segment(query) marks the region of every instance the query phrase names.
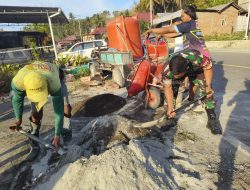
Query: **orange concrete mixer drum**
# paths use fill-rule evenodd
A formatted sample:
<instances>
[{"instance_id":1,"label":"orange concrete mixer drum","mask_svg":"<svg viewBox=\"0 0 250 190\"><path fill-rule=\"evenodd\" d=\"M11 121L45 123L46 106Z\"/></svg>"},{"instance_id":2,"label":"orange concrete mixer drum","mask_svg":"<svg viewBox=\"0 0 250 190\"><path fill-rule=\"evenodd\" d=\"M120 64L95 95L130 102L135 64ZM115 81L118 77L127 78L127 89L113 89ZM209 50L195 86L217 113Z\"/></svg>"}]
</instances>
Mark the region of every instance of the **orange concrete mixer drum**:
<instances>
[{"instance_id":1,"label":"orange concrete mixer drum","mask_svg":"<svg viewBox=\"0 0 250 190\"><path fill-rule=\"evenodd\" d=\"M126 17L120 16L115 19L115 20L108 23L107 26L107 30L109 47L117 49L119 51L125 52L126 51L130 51L132 54L134 58L139 58L143 57L143 51L140 32L139 24L137 19L133 17Z\"/></svg>"}]
</instances>

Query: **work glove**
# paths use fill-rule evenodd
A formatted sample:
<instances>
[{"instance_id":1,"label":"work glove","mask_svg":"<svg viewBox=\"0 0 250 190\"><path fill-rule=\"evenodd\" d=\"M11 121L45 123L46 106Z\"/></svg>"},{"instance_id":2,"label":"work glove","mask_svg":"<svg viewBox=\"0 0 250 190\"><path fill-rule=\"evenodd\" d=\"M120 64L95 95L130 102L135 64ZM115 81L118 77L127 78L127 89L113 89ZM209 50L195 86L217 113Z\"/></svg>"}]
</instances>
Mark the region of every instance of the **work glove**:
<instances>
[{"instance_id":1,"label":"work glove","mask_svg":"<svg viewBox=\"0 0 250 190\"><path fill-rule=\"evenodd\" d=\"M71 114L72 108L70 104L66 104L68 105L64 105L64 116L68 118L71 118L72 115Z\"/></svg>"}]
</instances>

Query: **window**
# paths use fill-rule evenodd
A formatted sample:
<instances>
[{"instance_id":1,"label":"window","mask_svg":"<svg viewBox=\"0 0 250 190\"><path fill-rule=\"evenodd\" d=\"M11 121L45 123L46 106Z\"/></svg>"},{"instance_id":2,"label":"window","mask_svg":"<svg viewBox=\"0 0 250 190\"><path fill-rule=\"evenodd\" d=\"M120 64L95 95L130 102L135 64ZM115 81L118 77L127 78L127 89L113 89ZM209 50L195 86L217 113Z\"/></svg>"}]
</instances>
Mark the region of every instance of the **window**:
<instances>
[{"instance_id":1,"label":"window","mask_svg":"<svg viewBox=\"0 0 250 190\"><path fill-rule=\"evenodd\" d=\"M73 52L82 50L83 49L82 44L79 44L75 46L72 50Z\"/></svg>"},{"instance_id":2,"label":"window","mask_svg":"<svg viewBox=\"0 0 250 190\"><path fill-rule=\"evenodd\" d=\"M88 49L93 48L93 42L87 42L89 43L84 43L84 49Z\"/></svg>"},{"instance_id":3,"label":"window","mask_svg":"<svg viewBox=\"0 0 250 190\"><path fill-rule=\"evenodd\" d=\"M223 17L221 20L221 26L226 26L226 17Z\"/></svg>"},{"instance_id":4,"label":"window","mask_svg":"<svg viewBox=\"0 0 250 190\"><path fill-rule=\"evenodd\" d=\"M99 47L103 46L103 42L101 41L95 41L95 47Z\"/></svg>"}]
</instances>

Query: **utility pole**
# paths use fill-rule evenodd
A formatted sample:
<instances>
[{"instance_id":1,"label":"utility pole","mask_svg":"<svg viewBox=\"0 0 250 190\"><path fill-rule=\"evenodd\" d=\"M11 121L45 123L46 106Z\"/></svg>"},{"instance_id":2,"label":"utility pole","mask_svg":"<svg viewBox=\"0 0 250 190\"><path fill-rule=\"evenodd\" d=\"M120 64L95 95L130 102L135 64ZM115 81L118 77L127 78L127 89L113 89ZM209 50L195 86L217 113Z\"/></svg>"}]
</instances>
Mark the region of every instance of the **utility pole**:
<instances>
[{"instance_id":1,"label":"utility pole","mask_svg":"<svg viewBox=\"0 0 250 190\"><path fill-rule=\"evenodd\" d=\"M50 29L51 36L52 40L53 46L55 57L56 60L58 60L58 56L55 42L53 30L51 19L52 18L60 14L61 13L61 9L58 9L58 12L53 14L54 15L49 15L48 11L47 13L48 21Z\"/></svg>"},{"instance_id":2,"label":"utility pole","mask_svg":"<svg viewBox=\"0 0 250 190\"><path fill-rule=\"evenodd\" d=\"M79 28L80 40L82 43L82 33L81 28L80 19L78 19Z\"/></svg>"},{"instance_id":3,"label":"utility pole","mask_svg":"<svg viewBox=\"0 0 250 190\"><path fill-rule=\"evenodd\" d=\"M248 40L248 34L249 26L250 12L250 1L247 3L249 3L248 12L248 14L246 26L245 36L245 40Z\"/></svg>"},{"instance_id":4,"label":"utility pole","mask_svg":"<svg viewBox=\"0 0 250 190\"><path fill-rule=\"evenodd\" d=\"M82 36L81 22L81 15L75 15L76 17L76 19L78 23L78 27L80 38L81 43L83 41Z\"/></svg>"}]
</instances>

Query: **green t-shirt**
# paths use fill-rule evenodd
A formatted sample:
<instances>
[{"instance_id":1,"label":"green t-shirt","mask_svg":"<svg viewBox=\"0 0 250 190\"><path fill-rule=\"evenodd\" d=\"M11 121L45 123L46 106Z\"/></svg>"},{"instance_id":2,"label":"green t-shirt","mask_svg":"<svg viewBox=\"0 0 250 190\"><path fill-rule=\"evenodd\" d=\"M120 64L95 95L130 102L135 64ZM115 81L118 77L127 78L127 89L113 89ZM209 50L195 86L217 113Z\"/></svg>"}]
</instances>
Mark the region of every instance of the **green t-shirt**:
<instances>
[{"instance_id":1,"label":"green t-shirt","mask_svg":"<svg viewBox=\"0 0 250 190\"><path fill-rule=\"evenodd\" d=\"M23 82L25 75L26 75L30 72L37 72L44 76L46 78L48 86L48 91L52 98L52 100L55 116L55 134L60 136L63 126L64 110L64 106L63 93L61 89L61 83L59 77L59 70L57 65L46 62L37 62L27 65L19 70L15 77L13 78L12 83L13 98L12 101L14 112L17 119L22 119L23 110L24 98L26 95L26 91Z\"/></svg>"},{"instance_id":2,"label":"green t-shirt","mask_svg":"<svg viewBox=\"0 0 250 190\"><path fill-rule=\"evenodd\" d=\"M170 60L174 57L179 55L186 59L187 60L186 65L187 63L187 67L186 76L188 77L195 76L197 72L203 71L203 69L211 69L212 65L212 63L210 59L199 52L200 51L194 50L187 50L189 49L185 50L175 53L170 57L168 59L164 65L163 68L163 75L162 77L165 84L172 84L172 81L174 77L170 70L169 65Z\"/></svg>"}]
</instances>

